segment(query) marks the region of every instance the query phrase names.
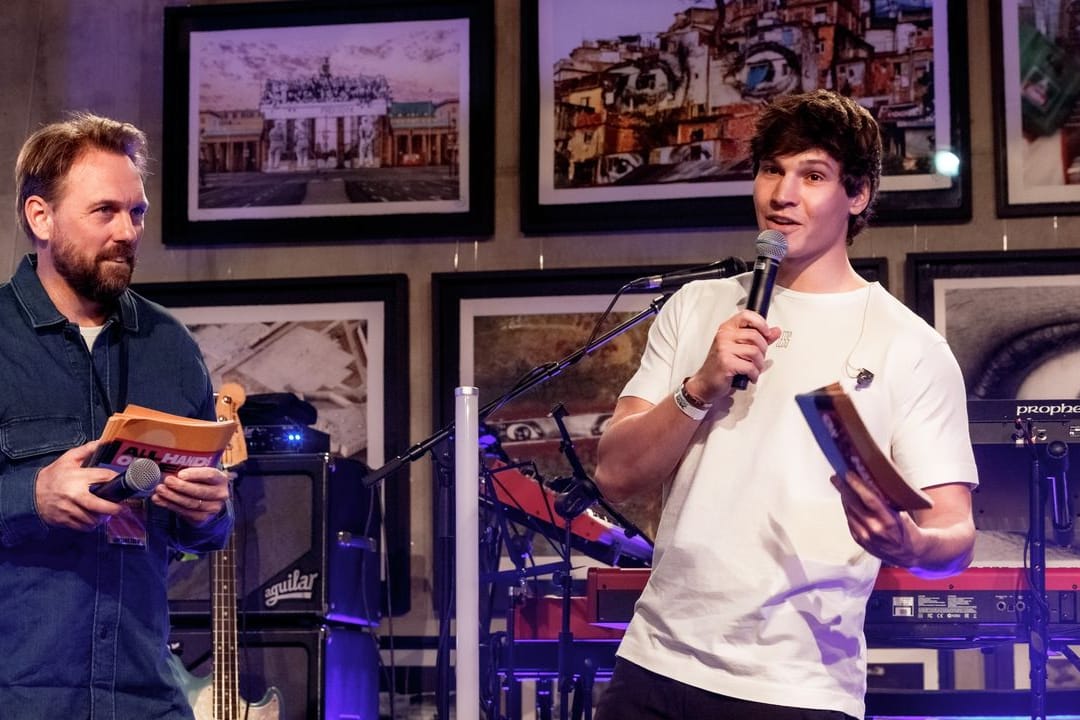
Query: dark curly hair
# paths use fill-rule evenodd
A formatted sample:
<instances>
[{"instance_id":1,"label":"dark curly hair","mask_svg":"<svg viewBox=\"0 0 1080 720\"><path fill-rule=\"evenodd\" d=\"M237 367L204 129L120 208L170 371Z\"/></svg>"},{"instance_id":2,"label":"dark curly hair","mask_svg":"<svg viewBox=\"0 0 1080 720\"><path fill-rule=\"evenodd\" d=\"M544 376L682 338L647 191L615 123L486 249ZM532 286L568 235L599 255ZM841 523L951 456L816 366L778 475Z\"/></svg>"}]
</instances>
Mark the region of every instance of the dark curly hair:
<instances>
[{"instance_id":1,"label":"dark curly hair","mask_svg":"<svg viewBox=\"0 0 1080 720\"><path fill-rule=\"evenodd\" d=\"M849 218L847 237L848 245L867 226L878 192L881 170L882 145L878 125L871 113L852 99L827 90L817 90L812 92L776 97L759 115L750 147L754 176L763 161L816 149L824 150L841 164L842 182L849 197L853 197L865 186L869 191L869 202L862 212Z\"/></svg>"}]
</instances>

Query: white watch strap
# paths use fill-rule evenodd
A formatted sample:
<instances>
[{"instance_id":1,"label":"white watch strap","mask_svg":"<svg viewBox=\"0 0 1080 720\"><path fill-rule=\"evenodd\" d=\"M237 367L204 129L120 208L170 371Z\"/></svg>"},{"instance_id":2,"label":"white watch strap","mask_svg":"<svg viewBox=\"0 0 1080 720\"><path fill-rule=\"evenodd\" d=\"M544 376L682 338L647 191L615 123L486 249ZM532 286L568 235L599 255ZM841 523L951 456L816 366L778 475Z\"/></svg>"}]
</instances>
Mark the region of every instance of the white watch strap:
<instances>
[{"instance_id":1,"label":"white watch strap","mask_svg":"<svg viewBox=\"0 0 1080 720\"><path fill-rule=\"evenodd\" d=\"M686 396L683 385L681 383L676 389L673 396L676 406L686 415L692 419L698 421L702 420L706 417L708 410L695 407Z\"/></svg>"}]
</instances>

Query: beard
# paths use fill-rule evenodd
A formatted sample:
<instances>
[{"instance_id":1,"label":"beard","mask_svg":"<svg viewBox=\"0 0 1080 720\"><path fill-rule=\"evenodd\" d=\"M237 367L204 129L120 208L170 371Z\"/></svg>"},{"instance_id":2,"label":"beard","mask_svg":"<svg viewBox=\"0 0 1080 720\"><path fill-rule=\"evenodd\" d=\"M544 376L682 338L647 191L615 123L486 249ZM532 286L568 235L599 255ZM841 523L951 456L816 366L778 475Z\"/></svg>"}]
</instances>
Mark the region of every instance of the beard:
<instances>
[{"instance_id":1,"label":"beard","mask_svg":"<svg viewBox=\"0 0 1080 720\"><path fill-rule=\"evenodd\" d=\"M129 287L136 262L134 245L122 243L110 245L91 258L82 253L76 243L70 241L65 234L57 234L53 239L52 261L58 274L82 297L103 305L111 304ZM123 264L116 263L115 260L124 260Z\"/></svg>"}]
</instances>

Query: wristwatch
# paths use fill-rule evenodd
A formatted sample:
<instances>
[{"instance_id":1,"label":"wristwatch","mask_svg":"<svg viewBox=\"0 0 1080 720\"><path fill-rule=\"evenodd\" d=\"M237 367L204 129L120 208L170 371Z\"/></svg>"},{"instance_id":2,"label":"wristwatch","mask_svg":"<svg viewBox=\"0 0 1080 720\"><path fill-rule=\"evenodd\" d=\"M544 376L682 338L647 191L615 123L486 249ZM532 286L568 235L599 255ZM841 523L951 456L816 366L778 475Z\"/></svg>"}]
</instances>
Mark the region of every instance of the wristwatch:
<instances>
[{"instance_id":1,"label":"wristwatch","mask_svg":"<svg viewBox=\"0 0 1080 720\"><path fill-rule=\"evenodd\" d=\"M706 417L708 410L712 408L713 404L702 400L689 393L686 389L686 383L689 377L686 377L675 391L673 396L676 406L686 415L692 419L698 421L702 420Z\"/></svg>"}]
</instances>

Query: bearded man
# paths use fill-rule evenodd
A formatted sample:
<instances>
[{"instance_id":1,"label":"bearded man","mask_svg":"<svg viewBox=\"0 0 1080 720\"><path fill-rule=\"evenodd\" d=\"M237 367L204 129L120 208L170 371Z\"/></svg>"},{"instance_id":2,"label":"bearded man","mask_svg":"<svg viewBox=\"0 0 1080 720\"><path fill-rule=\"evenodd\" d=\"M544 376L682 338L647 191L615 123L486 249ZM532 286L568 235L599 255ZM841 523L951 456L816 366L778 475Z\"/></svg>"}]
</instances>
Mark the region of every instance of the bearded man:
<instances>
[{"instance_id":1,"label":"bearded man","mask_svg":"<svg viewBox=\"0 0 1080 720\"><path fill-rule=\"evenodd\" d=\"M216 468L191 468L167 475L148 499L123 506L94 495L89 488L112 478L112 470L83 466L91 456L108 417L131 403L186 417L213 419L212 383L196 344L183 326L161 308L129 290L148 207L143 181L146 164L146 136L133 125L85 113L42 127L27 140L18 157L15 176L18 220L33 248L0 291L0 517L0 699L4 718L35 720L50 717L126 720L133 718L191 719L193 715L169 663L166 569L174 549L201 551L221 548L233 524L227 474ZM109 519L123 511L138 531L128 522L122 537L110 531Z\"/></svg>"}]
</instances>

